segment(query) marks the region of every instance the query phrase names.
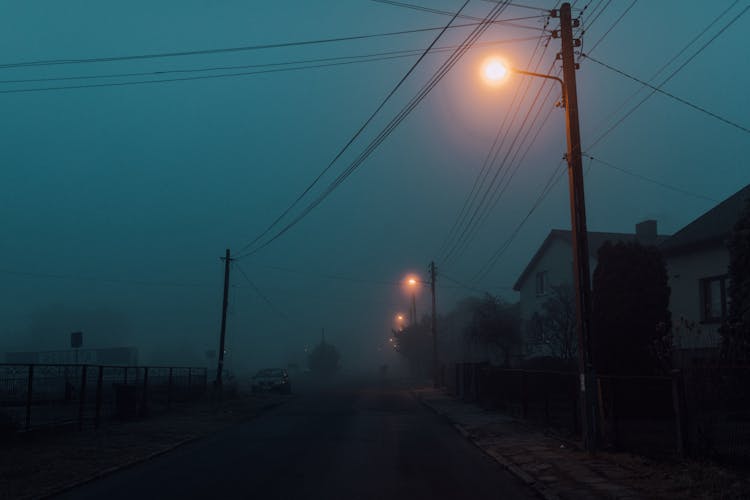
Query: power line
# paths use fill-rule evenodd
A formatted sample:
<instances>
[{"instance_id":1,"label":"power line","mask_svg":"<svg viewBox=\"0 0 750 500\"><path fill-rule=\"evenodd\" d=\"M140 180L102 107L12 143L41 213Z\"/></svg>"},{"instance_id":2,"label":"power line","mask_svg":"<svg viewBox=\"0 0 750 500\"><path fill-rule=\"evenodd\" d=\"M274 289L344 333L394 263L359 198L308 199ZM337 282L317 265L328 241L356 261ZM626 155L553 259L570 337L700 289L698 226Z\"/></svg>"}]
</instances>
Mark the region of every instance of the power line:
<instances>
[{"instance_id":1,"label":"power line","mask_svg":"<svg viewBox=\"0 0 750 500\"><path fill-rule=\"evenodd\" d=\"M471 189L441 246L439 253L447 258L452 252L445 253L450 245L456 233L466 220L469 211L475 202L478 195L485 183L496 155L492 153L503 146L509 132L505 128L506 124L511 115L515 117L516 113L506 113L501 121L492 144L484 160L481 168L475 179ZM510 107L513 108L518 100L522 86L517 86L512 99ZM541 36L538 40L529 62L533 62L535 55L539 49L542 39ZM526 90L531 86L530 82L526 86ZM504 129L507 132L503 135ZM546 52L547 46L544 47ZM501 135L503 138L501 142Z\"/></svg>"},{"instance_id":2,"label":"power line","mask_svg":"<svg viewBox=\"0 0 750 500\"><path fill-rule=\"evenodd\" d=\"M683 69L696 57L709 46L722 34L743 15L750 9L750 4L720 29L720 30L698 49L666 78L658 85L658 89L662 87L667 83ZM651 92L635 105L616 122L596 138L586 149L590 149L594 147L606 137L620 125L651 97L656 93L656 89ZM737 3L736 1L715 19L696 37L687 44L672 60L676 59L682 53L691 45L722 17L730 9Z\"/></svg>"},{"instance_id":3,"label":"power line","mask_svg":"<svg viewBox=\"0 0 750 500\"><path fill-rule=\"evenodd\" d=\"M750 134L750 129L717 114L693 103L683 98L677 96L649 83L610 65L592 57L584 53L584 57L604 67L651 89L655 92L662 94L705 114L745 132Z\"/></svg>"},{"instance_id":4,"label":"power line","mask_svg":"<svg viewBox=\"0 0 750 500\"><path fill-rule=\"evenodd\" d=\"M91 75L4 80L0 80L0 84L35 83L61 81L68 81L165 75L241 69L264 68L274 68L280 66L304 65L304 66L254 71L250 72L210 75L206 77L190 77L179 79L161 79L157 80L116 82L112 84L98 84L74 86L46 87L37 88L0 90L0 93L18 93L74 89L107 86L121 86L151 83L162 83L197 79L234 77L255 75L288 71L294 71L360 63L373 62L393 59L413 57L422 53L424 49L409 49L365 54L258 64L179 69L173 70L161 70L142 72L118 73ZM530 41L539 38L534 36L484 42L481 45L492 45ZM451 51L458 46L444 46L432 49L433 54Z\"/></svg>"},{"instance_id":5,"label":"power line","mask_svg":"<svg viewBox=\"0 0 750 500\"><path fill-rule=\"evenodd\" d=\"M446 274L442 271L439 275L443 278L457 285L461 288L481 293L491 295L495 295L487 290L485 290L471 286ZM507 289L512 290L512 286L499 286L494 288L503 289Z\"/></svg>"},{"instance_id":6,"label":"power line","mask_svg":"<svg viewBox=\"0 0 750 500\"><path fill-rule=\"evenodd\" d=\"M241 266L235 261L233 261L233 265L235 265L245 279L258 296L268 305L270 309L283 318L288 320L288 316L271 302L268 298L254 283L249 277Z\"/></svg>"},{"instance_id":7,"label":"power line","mask_svg":"<svg viewBox=\"0 0 750 500\"><path fill-rule=\"evenodd\" d=\"M315 199L309 203L305 209L268 240L253 250L239 257L241 258L256 252L265 247L283 235L311 212L315 208L355 171L369 156L393 131L430 92L482 34L486 31L492 21L505 9L506 5L498 5L490 11L486 18L488 22L476 27L464 41L461 47L457 48L433 75L430 79L410 101L369 144L361 154Z\"/></svg>"},{"instance_id":8,"label":"power line","mask_svg":"<svg viewBox=\"0 0 750 500\"><path fill-rule=\"evenodd\" d=\"M718 203L718 200L707 196L682 189L675 186L620 167L596 157L584 153L584 157L588 158L610 168L621 172L625 174L651 183L673 191L685 195L715 203Z\"/></svg>"},{"instance_id":9,"label":"power line","mask_svg":"<svg viewBox=\"0 0 750 500\"><path fill-rule=\"evenodd\" d=\"M631 3L623 12L614 22L610 27L588 51L589 53L594 51L596 48L609 34L622 20L627 14L635 5L637 2L637 0L633 0Z\"/></svg>"},{"instance_id":10,"label":"power line","mask_svg":"<svg viewBox=\"0 0 750 500\"><path fill-rule=\"evenodd\" d=\"M425 12L448 16L452 16L456 13L438 9L392 0L369 0L373 2L402 7ZM538 30L541 28L516 24L510 21L515 21L533 19L537 19L548 16L545 14L543 15L527 16L504 20L503 24L518 28L527 29ZM458 18L482 21L482 18L468 15L459 15Z\"/></svg>"},{"instance_id":11,"label":"power line","mask_svg":"<svg viewBox=\"0 0 750 500\"><path fill-rule=\"evenodd\" d=\"M484 0L485 2L497 4L504 4L513 7L523 8L531 10L543 11L549 13L550 9L546 7L540 7L523 4L512 2L505 2L501 0Z\"/></svg>"},{"instance_id":12,"label":"power line","mask_svg":"<svg viewBox=\"0 0 750 500\"><path fill-rule=\"evenodd\" d=\"M433 47L455 19L458 14L463 10L470 0L466 0L462 7L456 13L449 23L443 28L404 75L391 90L365 121L322 171L316 177L298 196L283 212L272 221L270 225L251 241L241 248L240 253L250 248L276 227L313 188L360 136L367 127L411 74Z\"/></svg>"},{"instance_id":13,"label":"power line","mask_svg":"<svg viewBox=\"0 0 750 500\"><path fill-rule=\"evenodd\" d=\"M446 28L441 27L430 27L371 34L356 35L318 39L286 42L229 47L213 49L200 49L194 50L125 55L121 56L109 56L90 58L77 58L55 59L24 61L0 64L0 69L28 67L115 62L191 56L201 55L220 54L261 50L313 45L377 38L444 30ZM449 29L457 29L465 27L476 27L482 23L477 22L452 25ZM493 23L500 24L512 21L513 20L494 20Z\"/></svg>"},{"instance_id":14,"label":"power line","mask_svg":"<svg viewBox=\"0 0 750 500\"><path fill-rule=\"evenodd\" d=\"M369 284L389 286L401 286L402 283L396 281L376 280L340 275L334 275L321 273L317 273L280 266L266 265L265 268L301 275L313 276L329 280L334 280L365 284Z\"/></svg>"},{"instance_id":15,"label":"power line","mask_svg":"<svg viewBox=\"0 0 750 500\"><path fill-rule=\"evenodd\" d=\"M500 258L510 246L517 236L524 225L564 175L566 170L562 168L564 161L560 161L557 166L552 172L541 192L528 212L514 229L506 240L501 246L480 269L472 279L471 282L480 282L492 269Z\"/></svg>"},{"instance_id":16,"label":"power line","mask_svg":"<svg viewBox=\"0 0 750 500\"><path fill-rule=\"evenodd\" d=\"M195 288L201 288L214 287L212 285L201 283L165 282L157 281L133 280L110 278L102 278L68 274L59 274L15 271L6 269L0 269L0 273L8 275L12 275L35 278L40 278L81 281L131 285L139 286L158 287Z\"/></svg>"},{"instance_id":17,"label":"power line","mask_svg":"<svg viewBox=\"0 0 750 500\"><path fill-rule=\"evenodd\" d=\"M649 82L653 81L660 75L675 61L708 31L716 23L740 1L735 0L712 21L706 26L685 45L666 62L649 78ZM600 120L599 124L595 129L600 129L603 124L607 122L622 111L645 87L641 86L636 90L627 98L612 112L604 119Z\"/></svg>"}]
</instances>

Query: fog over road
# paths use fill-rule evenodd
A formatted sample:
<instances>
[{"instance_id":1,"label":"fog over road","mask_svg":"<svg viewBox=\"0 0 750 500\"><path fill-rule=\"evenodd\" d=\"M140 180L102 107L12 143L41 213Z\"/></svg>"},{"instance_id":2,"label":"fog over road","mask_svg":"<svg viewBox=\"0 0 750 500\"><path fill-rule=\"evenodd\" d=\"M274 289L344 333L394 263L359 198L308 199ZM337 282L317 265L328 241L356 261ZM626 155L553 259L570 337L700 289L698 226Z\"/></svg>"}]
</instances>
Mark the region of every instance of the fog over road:
<instances>
[{"instance_id":1,"label":"fog over road","mask_svg":"<svg viewBox=\"0 0 750 500\"><path fill-rule=\"evenodd\" d=\"M86 499L178 498L344 499L526 499L537 498L524 485L467 441L446 421L421 405L406 388L384 383L361 383L306 390L290 401L254 419L151 460L70 491L57 498Z\"/></svg>"}]
</instances>

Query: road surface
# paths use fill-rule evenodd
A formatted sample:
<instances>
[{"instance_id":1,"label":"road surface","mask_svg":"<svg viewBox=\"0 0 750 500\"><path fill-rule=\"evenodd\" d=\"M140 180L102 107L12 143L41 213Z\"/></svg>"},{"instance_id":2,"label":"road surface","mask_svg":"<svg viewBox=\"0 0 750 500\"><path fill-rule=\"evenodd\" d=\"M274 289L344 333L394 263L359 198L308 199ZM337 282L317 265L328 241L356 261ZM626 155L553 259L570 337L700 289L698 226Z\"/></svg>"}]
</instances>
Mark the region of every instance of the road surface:
<instances>
[{"instance_id":1,"label":"road surface","mask_svg":"<svg viewBox=\"0 0 750 500\"><path fill-rule=\"evenodd\" d=\"M69 491L57 498L70 499L226 499L243 498L266 499L473 499L533 499L533 492L466 440L446 421L421 405L408 390L381 382L310 389L282 405L252 420L182 447L156 458Z\"/></svg>"}]
</instances>

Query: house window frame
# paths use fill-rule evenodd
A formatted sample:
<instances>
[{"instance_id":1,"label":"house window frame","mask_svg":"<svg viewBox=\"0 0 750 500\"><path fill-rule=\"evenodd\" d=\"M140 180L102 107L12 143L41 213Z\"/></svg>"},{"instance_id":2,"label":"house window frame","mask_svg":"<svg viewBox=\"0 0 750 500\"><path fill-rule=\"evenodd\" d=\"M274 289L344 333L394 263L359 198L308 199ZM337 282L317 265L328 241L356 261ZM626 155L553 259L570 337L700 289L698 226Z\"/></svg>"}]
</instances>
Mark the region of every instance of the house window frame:
<instances>
[{"instance_id":1,"label":"house window frame","mask_svg":"<svg viewBox=\"0 0 750 500\"><path fill-rule=\"evenodd\" d=\"M538 271L535 276L535 292L537 297L544 296L549 293L549 273L546 269L542 271Z\"/></svg>"},{"instance_id":2,"label":"house window frame","mask_svg":"<svg viewBox=\"0 0 750 500\"><path fill-rule=\"evenodd\" d=\"M728 274L718 275L706 277L699 280L701 323L708 324L720 323L726 318L728 310L728 299L727 294ZM711 289L711 284L718 281L720 297L719 300L721 310L718 316L710 314L712 300Z\"/></svg>"}]
</instances>

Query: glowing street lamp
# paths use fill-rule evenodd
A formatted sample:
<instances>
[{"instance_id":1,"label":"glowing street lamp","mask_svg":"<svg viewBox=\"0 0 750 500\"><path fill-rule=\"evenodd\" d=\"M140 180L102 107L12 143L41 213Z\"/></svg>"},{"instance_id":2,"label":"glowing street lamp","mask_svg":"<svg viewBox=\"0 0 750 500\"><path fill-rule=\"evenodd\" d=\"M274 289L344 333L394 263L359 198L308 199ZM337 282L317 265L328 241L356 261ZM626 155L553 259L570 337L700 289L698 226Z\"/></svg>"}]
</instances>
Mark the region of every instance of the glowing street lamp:
<instances>
[{"instance_id":1,"label":"glowing street lamp","mask_svg":"<svg viewBox=\"0 0 750 500\"><path fill-rule=\"evenodd\" d=\"M411 297L412 301L410 313L410 324L416 324L417 320L416 301L416 294L418 287L423 283L415 275L411 275L405 278L405 284L407 288L411 290Z\"/></svg>"}]
</instances>

